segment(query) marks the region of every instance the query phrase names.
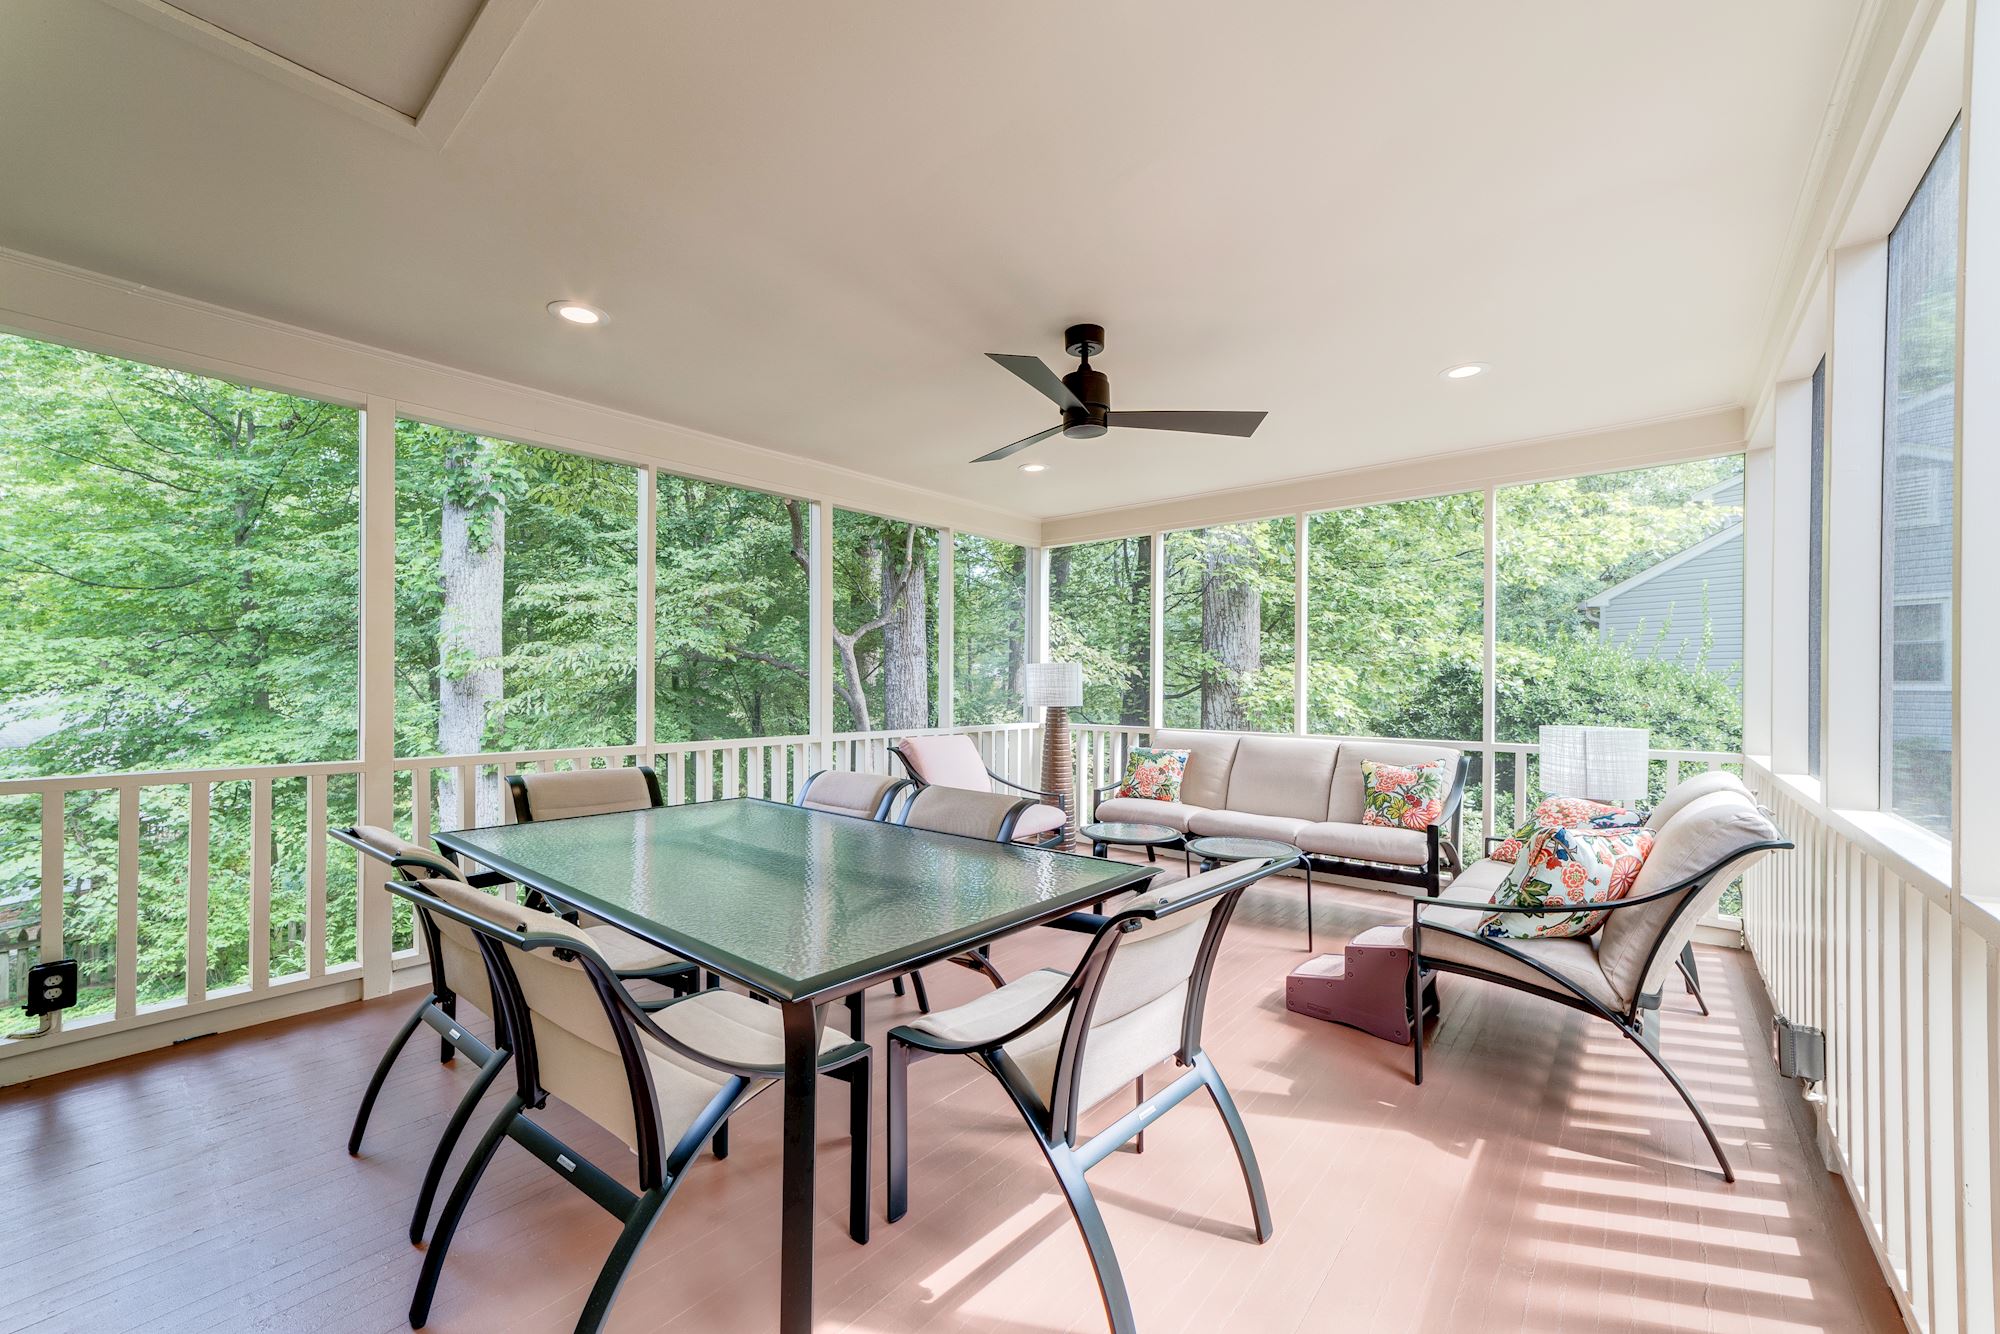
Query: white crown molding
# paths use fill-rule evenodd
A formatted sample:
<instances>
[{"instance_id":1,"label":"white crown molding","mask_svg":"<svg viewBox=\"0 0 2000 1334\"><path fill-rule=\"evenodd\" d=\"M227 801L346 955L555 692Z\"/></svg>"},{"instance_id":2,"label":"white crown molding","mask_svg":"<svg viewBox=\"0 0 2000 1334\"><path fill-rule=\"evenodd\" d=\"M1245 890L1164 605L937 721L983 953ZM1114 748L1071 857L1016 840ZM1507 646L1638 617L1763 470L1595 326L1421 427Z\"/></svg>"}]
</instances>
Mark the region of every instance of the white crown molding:
<instances>
[{"instance_id":1,"label":"white crown molding","mask_svg":"<svg viewBox=\"0 0 2000 1334\"><path fill-rule=\"evenodd\" d=\"M102 0L114 8L276 82L408 140L438 149L446 147L540 0L484 0L418 116L413 117L162 0Z\"/></svg>"},{"instance_id":2,"label":"white crown molding","mask_svg":"<svg viewBox=\"0 0 2000 1334\"><path fill-rule=\"evenodd\" d=\"M1656 466L1745 450L1744 411L1732 405L1555 436L1509 442L1277 482L1064 516L1043 522L1043 542L1049 546L1348 507L1601 472Z\"/></svg>"},{"instance_id":3,"label":"white crown molding","mask_svg":"<svg viewBox=\"0 0 2000 1334\"><path fill-rule=\"evenodd\" d=\"M0 247L0 329L361 408L370 398L393 400L401 414L441 424L770 492L829 501L843 507L1034 546L1040 541L1040 520L881 477L368 345Z\"/></svg>"}]
</instances>

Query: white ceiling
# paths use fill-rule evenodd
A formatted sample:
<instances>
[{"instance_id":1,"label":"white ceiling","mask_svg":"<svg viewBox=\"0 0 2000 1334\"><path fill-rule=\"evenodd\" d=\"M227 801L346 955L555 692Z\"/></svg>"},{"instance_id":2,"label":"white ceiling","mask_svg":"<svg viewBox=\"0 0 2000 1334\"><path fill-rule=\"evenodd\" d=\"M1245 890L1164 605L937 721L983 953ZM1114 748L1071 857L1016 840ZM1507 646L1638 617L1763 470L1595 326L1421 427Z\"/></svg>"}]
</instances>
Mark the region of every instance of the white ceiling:
<instances>
[{"instance_id":1,"label":"white ceiling","mask_svg":"<svg viewBox=\"0 0 2000 1334\"><path fill-rule=\"evenodd\" d=\"M1536 4L1119 0L1113 3L734 0L562 0L536 9L446 149L401 137L99 2L12 0L0 15L0 244L245 310L1036 516L1059 515L1692 411L1746 400L1783 247L1859 0L1689 0L1668 6L1549 0ZM1117 407L1270 410L1252 441L1133 431L1036 447L1042 476L964 460L1054 422L1053 408L981 356L986 350L1040 354L1062 369L1061 328L1079 319L1105 323ZM600 304L613 318L595 331L561 327L543 309L556 296ZM1446 383L1438 370L1471 359L1494 365L1487 377Z\"/></svg>"}]
</instances>

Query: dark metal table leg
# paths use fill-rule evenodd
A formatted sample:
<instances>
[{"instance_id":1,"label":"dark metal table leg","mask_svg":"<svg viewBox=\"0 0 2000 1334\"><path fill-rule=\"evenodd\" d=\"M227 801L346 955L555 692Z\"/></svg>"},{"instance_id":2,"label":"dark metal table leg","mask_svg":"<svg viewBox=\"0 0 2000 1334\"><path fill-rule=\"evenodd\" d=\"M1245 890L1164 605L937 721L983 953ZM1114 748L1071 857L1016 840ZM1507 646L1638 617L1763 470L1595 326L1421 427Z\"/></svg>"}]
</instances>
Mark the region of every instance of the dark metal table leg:
<instances>
[{"instance_id":1,"label":"dark metal table leg","mask_svg":"<svg viewBox=\"0 0 2000 1334\"><path fill-rule=\"evenodd\" d=\"M1305 891L1308 944L1308 953L1315 952L1313 910L1313 875L1311 863L1308 859L1304 864Z\"/></svg>"},{"instance_id":2,"label":"dark metal table leg","mask_svg":"<svg viewBox=\"0 0 2000 1334\"><path fill-rule=\"evenodd\" d=\"M789 1002L782 1006L785 1052L780 1312L780 1334L811 1334L813 1323L813 1258L817 1053L820 1026L815 1006Z\"/></svg>"}]
</instances>

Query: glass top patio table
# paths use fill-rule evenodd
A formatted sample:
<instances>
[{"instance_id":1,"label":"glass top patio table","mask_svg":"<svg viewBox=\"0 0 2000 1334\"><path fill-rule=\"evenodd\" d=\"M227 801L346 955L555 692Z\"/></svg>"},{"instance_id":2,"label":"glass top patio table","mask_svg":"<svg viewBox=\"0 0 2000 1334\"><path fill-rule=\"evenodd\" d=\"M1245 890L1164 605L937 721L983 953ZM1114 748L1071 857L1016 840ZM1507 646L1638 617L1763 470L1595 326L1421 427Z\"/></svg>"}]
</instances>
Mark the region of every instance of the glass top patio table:
<instances>
[{"instance_id":1,"label":"glass top patio table","mask_svg":"<svg viewBox=\"0 0 2000 1334\"><path fill-rule=\"evenodd\" d=\"M1152 868L937 833L753 798L737 799L436 834L437 844L781 1001L826 1000L1070 911L1146 880Z\"/></svg>"}]
</instances>

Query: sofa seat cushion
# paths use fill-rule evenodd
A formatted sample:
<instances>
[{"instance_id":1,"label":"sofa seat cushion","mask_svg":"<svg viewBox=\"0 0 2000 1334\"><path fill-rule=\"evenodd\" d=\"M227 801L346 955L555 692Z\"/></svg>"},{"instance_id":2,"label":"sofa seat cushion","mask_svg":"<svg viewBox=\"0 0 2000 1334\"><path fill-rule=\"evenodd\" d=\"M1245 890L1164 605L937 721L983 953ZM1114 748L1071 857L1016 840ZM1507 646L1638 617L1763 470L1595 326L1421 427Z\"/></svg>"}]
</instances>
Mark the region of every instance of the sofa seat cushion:
<instances>
[{"instance_id":1,"label":"sofa seat cushion","mask_svg":"<svg viewBox=\"0 0 2000 1334\"><path fill-rule=\"evenodd\" d=\"M1098 822L1120 822L1162 825L1183 833L1187 832L1189 820L1197 813L1204 813L1203 808L1182 803L1147 799L1114 797L1097 802L1093 819Z\"/></svg>"},{"instance_id":2,"label":"sofa seat cushion","mask_svg":"<svg viewBox=\"0 0 2000 1334\"><path fill-rule=\"evenodd\" d=\"M1525 983L1539 991L1567 994L1533 965L1540 964L1572 983L1583 993L1616 1013L1626 1004L1603 972L1592 937L1497 941L1492 945L1447 932L1426 930L1421 937L1421 950L1425 959L1459 964ZM1425 926L1458 926L1464 910L1444 909L1424 913ZM1401 929L1402 943L1408 948L1410 930L1407 926ZM1497 945L1533 961L1529 963L1493 947Z\"/></svg>"},{"instance_id":3,"label":"sofa seat cushion","mask_svg":"<svg viewBox=\"0 0 2000 1334\"><path fill-rule=\"evenodd\" d=\"M1307 821L1286 817L1256 814L1232 810L1201 810L1190 818L1187 832L1198 837L1233 837L1265 839L1296 845L1296 837L1307 825Z\"/></svg>"},{"instance_id":4,"label":"sofa seat cushion","mask_svg":"<svg viewBox=\"0 0 2000 1334\"><path fill-rule=\"evenodd\" d=\"M1295 841L1305 851L1318 855L1357 861L1421 867L1428 861L1428 839L1424 831L1334 822L1318 822L1304 826Z\"/></svg>"},{"instance_id":5,"label":"sofa seat cushion","mask_svg":"<svg viewBox=\"0 0 2000 1334\"><path fill-rule=\"evenodd\" d=\"M1458 900L1473 900L1488 902L1512 870L1512 863L1502 861L1494 857L1487 857L1466 867L1443 889L1442 897Z\"/></svg>"},{"instance_id":6,"label":"sofa seat cushion","mask_svg":"<svg viewBox=\"0 0 2000 1334\"><path fill-rule=\"evenodd\" d=\"M1059 807L1047 804L1035 804L1024 810L1018 818L1015 829L1015 840L1037 841L1051 832L1063 828L1066 819L1064 811Z\"/></svg>"}]
</instances>

